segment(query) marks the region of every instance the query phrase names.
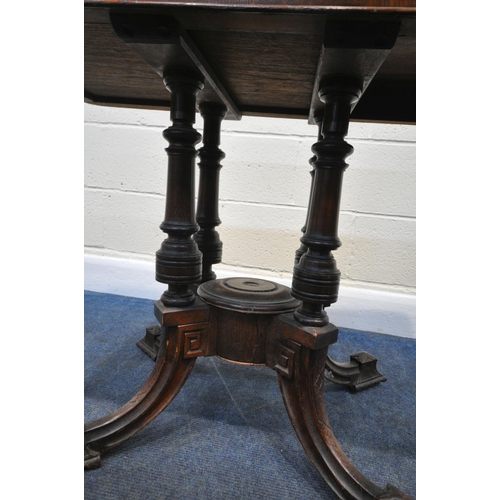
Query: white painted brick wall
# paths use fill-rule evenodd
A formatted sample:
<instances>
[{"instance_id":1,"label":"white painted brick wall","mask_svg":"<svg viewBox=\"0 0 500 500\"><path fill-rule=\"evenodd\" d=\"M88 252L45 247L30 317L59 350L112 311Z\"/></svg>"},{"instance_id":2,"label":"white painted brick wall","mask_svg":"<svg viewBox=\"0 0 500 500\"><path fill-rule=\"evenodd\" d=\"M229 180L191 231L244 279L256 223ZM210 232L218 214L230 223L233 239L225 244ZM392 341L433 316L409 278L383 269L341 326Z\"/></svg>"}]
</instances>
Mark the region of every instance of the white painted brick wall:
<instances>
[{"instance_id":1,"label":"white painted brick wall","mask_svg":"<svg viewBox=\"0 0 500 500\"><path fill-rule=\"evenodd\" d=\"M240 122L224 121L221 148L227 153L221 170L220 211L222 223L218 230L224 243L223 265L289 277L305 218L310 186L310 169L311 146L316 140L317 130L305 121L244 117ZM344 177L339 233L343 246L334 254L343 278L342 286L353 286L415 294L415 126L352 123L347 140L355 148ZM89 254L153 261L155 253L165 236L158 227L163 218L166 175L166 142L162 136L163 129L170 125L168 112L101 107L85 104L85 252ZM202 124L200 119L196 125L201 132Z\"/></svg>"}]
</instances>

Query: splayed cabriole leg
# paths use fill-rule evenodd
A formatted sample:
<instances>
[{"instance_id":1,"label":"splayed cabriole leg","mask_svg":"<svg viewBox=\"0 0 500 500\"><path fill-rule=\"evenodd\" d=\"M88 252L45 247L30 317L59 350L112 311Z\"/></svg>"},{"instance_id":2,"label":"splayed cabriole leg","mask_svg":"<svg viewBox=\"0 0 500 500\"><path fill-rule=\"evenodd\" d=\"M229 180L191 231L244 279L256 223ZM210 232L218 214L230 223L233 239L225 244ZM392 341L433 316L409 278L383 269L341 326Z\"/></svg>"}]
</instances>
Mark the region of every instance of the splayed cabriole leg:
<instances>
[{"instance_id":1,"label":"splayed cabriole leg","mask_svg":"<svg viewBox=\"0 0 500 500\"><path fill-rule=\"evenodd\" d=\"M185 347L186 332L201 331L205 328L208 316L207 307L197 301L192 307L179 309L170 308L167 315L161 308L161 303L156 305L157 315L162 323L162 331L159 350L155 366L151 374L143 386L135 396L120 409L103 418L96 420L85 425L85 468L89 469L99 467L101 454L127 440L148 424L162 412L176 396L186 381L194 365L196 357L190 356Z\"/></svg>"},{"instance_id":2,"label":"splayed cabriole leg","mask_svg":"<svg viewBox=\"0 0 500 500\"><path fill-rule=\"evenodd\" d=\"M283 336L277 343L278 347L277 352L283 351L287 354L277 356L276 368L283 399L292 424L306 453L329 486L341 500L390 500L410 500L410 498L392 485L380 488L368 479L354 466L343 452L330 427L324 403L324 372L328 346L313 350ZM327 328L323 327L323 331L328 332ZM296 325L299 331L300 326Z\"/></svg>"},{"instance_id":3,"label":"splayed cabriole leg","mask_svg":"<svg viewBox=\"0 0 500 500\"><path fill-rule=\"evenodd\" d=\"M192 370L196 357L204 353L196 346L208 325L208 308L192 293L191 286L201 278L201 254L192 236L199 228L195 220L194 205L194 163L197 153L195 147L201 136L193 127L196 109L196 96L204 86L201 80L190 74L180 73L165 76L164 83L171 93L171 114L172 126L163 132L169 143L167 150L168 162L167 192L165 217L160 227L168 236L156 255L156 279L169 286L155 306L155 314L161 325L161 333L155 367L141 390L122 408L105 417L85 425L85 468L99 467L101 454L125 441L147 425L167 407L182 387Z\"/></svg>"}]
</instances>

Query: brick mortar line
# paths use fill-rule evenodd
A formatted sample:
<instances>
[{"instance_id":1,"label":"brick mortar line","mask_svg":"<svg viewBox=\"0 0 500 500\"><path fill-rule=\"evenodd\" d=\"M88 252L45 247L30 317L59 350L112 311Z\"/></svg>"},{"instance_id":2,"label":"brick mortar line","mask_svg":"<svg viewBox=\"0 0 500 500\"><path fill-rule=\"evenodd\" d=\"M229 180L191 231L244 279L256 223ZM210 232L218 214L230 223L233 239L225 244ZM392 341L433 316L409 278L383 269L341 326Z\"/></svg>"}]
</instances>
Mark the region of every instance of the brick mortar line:
<instances>
[{"instance_id":1,"label":"brick mortar line","mask_svg":"<svg viewBox=\"0 0 500 500\"><path fill-rule=\"evenodd\" d=\"M222 135L226 134L250 137L256 137L270 139L295 139L299 140L312 139L311 145L317 140L317 136L314 134L309 135L293 133L287 134L246 131L229 130L222 128ZM348 135L345 140L360 143L368 143L388 145L416 145L416 140L394 139L359 138L355 136L350 137ZM109 122L95 122L85 120L84 123L99 126L112 126L118 128L130 128L157 129L161 132L170 125L169 124L161 125L136 124ZM220 147L223 149L223 142Z\"/></svg>"},{"instance_id":2,"label":"brick mortar line","mask_svg":"<svg viewBox=\"0 0 500 500\"><path fill-rule=\"evenodd\" d=\"M230 199L220 199L218 204L226 203L226 204L246 206L279 209L283 208L297 211L306 212L307 208L301 206L286 204L272 204L257 202L232 200ZM156 193L139 191L128 190L113 188L106 188L86 185L85 189L96 192L107 192L138 196L143 196L161 199L165 199L165 195ZM379 218L395 220L403 220L416 221L416 216L410 216L394 214L388 214L364 212L345 210L341 210L340 213L346 215L361 216L375 218Z\"/></svg>"}]
</instances>

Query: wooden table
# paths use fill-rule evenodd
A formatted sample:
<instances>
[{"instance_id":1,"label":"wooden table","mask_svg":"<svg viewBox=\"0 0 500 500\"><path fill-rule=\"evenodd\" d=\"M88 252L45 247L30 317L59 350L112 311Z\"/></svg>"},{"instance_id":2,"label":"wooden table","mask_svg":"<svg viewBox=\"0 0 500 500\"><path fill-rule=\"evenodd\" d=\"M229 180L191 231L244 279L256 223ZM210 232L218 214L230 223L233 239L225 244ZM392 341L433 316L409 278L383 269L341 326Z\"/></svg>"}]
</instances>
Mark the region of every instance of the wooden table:
<instances>
[{"instance_id":1,"label":"wooden table","mask_svg":"<svg viewBox=\"0 0 500 500\"><path fill-rule=\"evenodd\" d=\"M376 358L364 352L352 356L350 363L336 363L328 357L328 347L337 340L338 329L330 322L324 308L337 301L340 274L332 254L341 244L337 232L343 171L353 149L345 140L350 120L415 124L415 1L401 0L276 1L216 0L200 2L155 0L98 0L85 2L85 101L100 105L169 109L172 125L162 133L168 142L168 172L165 217L160 227L168 235L156 254L156 279L169 286L155 305L158 329L149 330L141 345L156 361L154 370L140 391L121 409L85 426L85 467L93 468L101 465L101 454L137 433L169 405L189 376L197 357L214 355L244 365L265 365L276 371L288 414L307 455L336 495L343 499L403 499L410 498L393 486L379 487L364 477L346 457L332 433L324 405L324 379L358 390L386 380L376 369ZM313 146L311 195L302 237L297 249L291 290L269 281L245 278L217 279L211 266L221 261L222 244L215 228L221 223L218 214L219 171L224 154L220 147L220 126L223 119L239 120L246 115L301 118L318 127L318 140ZM197 156L200 160L198 203L195 208L194 168ZM193 128L197 110L204 117L203 136Z\"/></svg>"}]
</instances>

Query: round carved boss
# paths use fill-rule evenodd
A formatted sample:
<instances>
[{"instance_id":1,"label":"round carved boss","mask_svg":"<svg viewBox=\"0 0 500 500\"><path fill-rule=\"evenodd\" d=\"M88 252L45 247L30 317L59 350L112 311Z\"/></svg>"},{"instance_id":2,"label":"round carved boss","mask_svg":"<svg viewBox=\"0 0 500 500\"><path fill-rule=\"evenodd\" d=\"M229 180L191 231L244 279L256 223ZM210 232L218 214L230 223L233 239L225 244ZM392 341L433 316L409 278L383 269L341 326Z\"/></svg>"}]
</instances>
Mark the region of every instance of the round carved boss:
<instances>
[{"instance_id":1,"label":"round carved boss","mask_svg":"<svg viewBox=\"0 0 500 500\"><path fill-rule=\"evenodd\" d=\"M248 313L263 314L279 314L294 311L300 304L301 302L291 296L291 291L288 287L269 281L261 279L236 277L209 281L199 286L198 291L199 296L208 304L217 307L225 309Z\"/></svg>"}]
</instances>

